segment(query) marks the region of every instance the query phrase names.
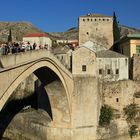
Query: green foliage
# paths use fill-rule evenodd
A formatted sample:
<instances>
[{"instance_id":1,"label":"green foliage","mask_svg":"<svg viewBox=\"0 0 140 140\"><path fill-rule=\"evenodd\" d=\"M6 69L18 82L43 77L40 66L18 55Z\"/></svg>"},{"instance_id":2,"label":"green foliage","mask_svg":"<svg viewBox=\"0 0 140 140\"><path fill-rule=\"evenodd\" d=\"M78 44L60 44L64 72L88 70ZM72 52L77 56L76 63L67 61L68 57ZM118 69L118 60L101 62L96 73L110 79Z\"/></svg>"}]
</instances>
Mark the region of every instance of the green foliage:
<instances>
[{"instance_id":1,"label":"green foliage","mask_svg":"<svg viewBox=\"0 0 140 140\"><path fill-rule=\"evenodd\" d=\"M58 45L58 46L63 47L67 44L63 42L59 42Z\"/></svg>"},{"instance_id":2,"label":"green foliage","mask_svg":"<svg viewBox=\"0 0 140 140\"><path fill-rule=\"evenodd\" d=\"M129 134L132 139L134 136L137 136L138 132L137 128L139 127L135 125L133 125L130 127Z\"/></svg>"},{"instance_id":3,"label":"green foliage","mask_svg":"<svg viewBox=\"0 0 140 140\"><path fill-rule=\"evenodd\" d=\"M129 104L131 105L127 105L124 109L125 115L127 116L127 120L130 121L131 121L136 118L136 116L138 112L138 106L135 104Z\"/></svg>"},{"instance_id":4,"label":"green foliage","mask_svg":"<svg viewBox=\"0 0 140 140\"><path fill-rule=\"evenodd\" d=\"M113 32L114 42L119 40L120 38L120 30L118 26L118 23L117 18L115 12L113 14Z\"/></svg>"},{"instance_id":5,"label":"green foliage","mask_svg":"<svg viewBox=\"0 0 140 140\"><path fill-rule=\"evenodd\" d=\"M100 114L99 123L100 126L106 126L110 124L110 122L113 118L113 108L107 105L103 105L105 106L102 106Z\"/></svg>"},{"instance_id":6,"label":"green foliage","mask_svg":"<svg viewBox=\"0 0 140 140\"><path fill-rule=\"evenodd\" d=\"M134 124L138 123L136 121L136 120L138 116L139 112L139 108L138 105L133 103L133 104L128 105L124 108L124 112L127 118L126 118L129 125L129 134L131 138L131 139L135 136L137 136L138 132L138 126Z\"/></svg>"},{"instance_id":7,"label":"green foliage","mask_svg":"<svg viewBox=\"0 0 140 140\"><path fill-rule=\"evenodd\" d=\"M54 47L54 48L58 46L57 42L55 41L57 40L53 40L52 43L52 47Z\"/></svg>"},{"instance_id":8,"label":"green foliage","mask_svg":"<svg viewBox=\"0 0 140 140\"><path fill-rule=\"evenodd\" d=\"M52 41L52 47L54 48L59 47L63 47L68 43L60 42L58 44L56 40L55 40Z\"/></svg>"},{"instance_id":9,"label":"green foliage","mask_svg":"<svg viewBox=\"0 0 140 140\"><path fill-rule=\"evenodd\" d=\"M9 29L8 42L12 42L12 34L11 29Z\"/></svg>"}]
</instances>

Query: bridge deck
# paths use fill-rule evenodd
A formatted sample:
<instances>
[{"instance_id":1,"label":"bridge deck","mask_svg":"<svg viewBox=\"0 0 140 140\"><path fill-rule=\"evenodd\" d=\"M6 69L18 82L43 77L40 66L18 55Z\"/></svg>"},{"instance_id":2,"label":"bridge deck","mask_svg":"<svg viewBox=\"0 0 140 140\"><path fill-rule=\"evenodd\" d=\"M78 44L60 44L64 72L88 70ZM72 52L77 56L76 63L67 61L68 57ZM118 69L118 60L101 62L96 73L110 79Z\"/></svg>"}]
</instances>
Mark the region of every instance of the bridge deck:
<instances>
[{"instance_id":1,"label":"bridge deck","mask_svg":"<svg viewBox=\"0 0 140 140\"><path fill-rule=\"evenodd\" d=\"M41 60L42 59L50 59L55 62L58 66L59 67L68 75L72 78L72 74L71 73L57 58L49 51L45 49L41 49L39 50L34 50L25 52L17 53L18 54L2 55L0 58L0 72L5 71L11 69L15 67L20 67L18 66L24 65L28 63L30 63Z\"/></svg>"}]
</instances>

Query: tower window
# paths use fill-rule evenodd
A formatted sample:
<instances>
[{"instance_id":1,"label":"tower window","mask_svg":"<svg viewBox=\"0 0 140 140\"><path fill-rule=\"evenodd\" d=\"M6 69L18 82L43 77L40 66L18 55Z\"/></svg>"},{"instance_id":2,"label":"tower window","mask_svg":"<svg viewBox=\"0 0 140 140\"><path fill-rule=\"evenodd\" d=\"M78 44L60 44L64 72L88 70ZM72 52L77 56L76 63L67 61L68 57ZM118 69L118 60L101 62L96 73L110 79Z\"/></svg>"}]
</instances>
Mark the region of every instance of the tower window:
<instances>
[{"instance_id":1,"label":"tower window","mask_svg":"<svg viewBox=\"0 0 140 140\"><path fill-rule=\"evenodd\" d=\"M125 60L125 64L127 65L127 57Z\"/></svg>"},{"instance_id":2,"label":"tower window","mask_svg":"<svg viewBox=\"0 0 140 140\"><path fill-rule=\"evenodd\" d=\"M63 60L63 56L61 56L61 60Z\"/></svg>"},{"instance_id":3,"label":"tower window","mask_svg":"<svg viewBox=\"0 0 140 140\"><path fill-rule=\"evenodd\" d=\"M88 35L89 35L89 32L85 33Z\"/></svg>"},{"instance_id":4,"label":"tower window","mask_svg":"<svg viewBox=\"0 0 140 140\"><path fill-rule=\"evenodd\" d=\"M82 71L86 71L86 65L82 65Z\"/></svg>"},{"instance_id":5,"label":"tower window","mask_svg":"<svg viewBox=\"0 0 140 140\"><path fill-rule=\"evenodd\" d=\"M92 22L92 19L91 20Z\"/></svg>"},{"instance_id":6,"label":"tower window","mask_svg":"<svg viewBox=\"0 0 140 140\"><path fill-rule=\"evenodd\" d=\"M89 21L89 19L86 20Z\"/></svg>"},{"instance_id":7,"label":"tower window","mask_svg":"<svg viewBox=\"0 0 140 140\"><path fill-rule=\"evenodd\" d=\"M109 68L107 71L107 74L111 74L111 70Z\"/></svg>"},{"instance_id":8,"label":"tower window","mask_svg":"<svg viewBox=\"0 0 140 140\"><path fill-rule=\"evenodd\" d=\"M95 21L97 20L95 19L94 19Z\"/></svg>"},{"instance_id":9,"label":"tower window","mask_svg":"<svg viewBox=\"0 0 140 140\"><path fill-rule=\"evenodd\" d=\"M99 69L99 73L101 76L102 72L102 69Z\"/></svg>"},{"instance_id":10,"label":"tower window","mask_svg":"<svg viewBox=\"0 0 140 140\"><path fill-rule=\"evenodd\" d=\"M116 98L116 102L119 102L119 100L120 99Z\"/></svg>"},{"instance_id":11,"label":"tower window","mask_svg":"<svg viewBox=\"0 0 140 140\"><path fill-rule=\"evenodd\" d=\"M119 69L116 69L116 74L119 74Z\"/></svg>"},{"instance_id":12,"label":"tower window","mask_svg":"<svg viewBox=\"0 0 140 140\"><path fill-rule=\"evenodd\" d=\"M85 21L85 19L82 20Z\"/></svg>"}]
</instances>

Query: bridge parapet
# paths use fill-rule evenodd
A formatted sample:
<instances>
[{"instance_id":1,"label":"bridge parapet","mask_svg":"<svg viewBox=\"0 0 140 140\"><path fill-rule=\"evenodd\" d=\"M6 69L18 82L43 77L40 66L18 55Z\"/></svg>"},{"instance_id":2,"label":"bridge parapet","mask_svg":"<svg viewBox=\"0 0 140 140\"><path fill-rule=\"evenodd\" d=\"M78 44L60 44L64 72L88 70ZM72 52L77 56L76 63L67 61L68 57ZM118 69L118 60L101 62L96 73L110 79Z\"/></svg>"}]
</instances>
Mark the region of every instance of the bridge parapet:
<instances>
[{"instance_id":1,"label":"bridge parapet","mask_svg":"<svg viewBox=\"0 0 140 140\"><path fill-rule=\"evenodd\" d=\"M6 68L18 65L24 63L35 60L40 59L40 58L48 56L50 52L44 49L40 49L42 50L35 50L24 52L13 54L6 55L2 55L0 58L1 66L2 68Z\"/></svg>"},{"instance_id":2,"label":"bridge parapet","mask_svg":"<svg viewBox=\"0 0 140 140\"><path fill-rule=\"evenodd\" d=\"M61 67L62 70L68 75L72 78L72 74L71 73L57 58L49 51L45 49L41 49L39 50L35 50L24 52L13 54L8 55L4 55L0 57L0 67L4 69L3 70L5 69L14 67L22 65L28 63L39 60L39 59L48 58L52 60L57 63L58 66Z\"/></svg>"}]
</instances>

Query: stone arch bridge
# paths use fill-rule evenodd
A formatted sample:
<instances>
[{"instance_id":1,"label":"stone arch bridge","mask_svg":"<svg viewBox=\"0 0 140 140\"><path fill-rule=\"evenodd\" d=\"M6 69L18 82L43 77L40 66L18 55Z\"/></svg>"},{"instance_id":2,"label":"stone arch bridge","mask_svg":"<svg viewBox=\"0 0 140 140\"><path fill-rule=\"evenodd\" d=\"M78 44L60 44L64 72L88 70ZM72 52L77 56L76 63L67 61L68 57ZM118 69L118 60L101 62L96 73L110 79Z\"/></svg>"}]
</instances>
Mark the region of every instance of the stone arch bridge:
<instances>
[{"instance_id":1,"label":"stone arch bridge","mask_svg":"<svg viewBox=\"0 0 140 140\"><path fill-rule=\"evenodd\" d=\"M21 53L10 55L1 56L0 59L0 110L2 110L7 101L19 84L31 74L35 73L41 82L46 82L44 75L46 73L50 74L47 78L51 77L52 74L57 75L61 81L63 86L65 90L65 95L64 94L61 96L65 96L65 103L66 112L65 109L61 109L61 110L57 108L57 103L54 98L50 95L48 95L50 102L52 110L53 118L52 123L49 125L52 127L49 131L53 131L53 136L50 136L52 140L54 140L54 127L55 129L55 133L57 140L62 139L66 137L70 140L92 140L96 139L96 129L98 121L99 114L98 91L98 80L94 77L86 76L88 77L77 77L73 76L71 72L66 69L53 54L48 51L44 49L29 51L25 53ZM66 115L68 119L64 119ZM64 134L60 133L64 131Z\"/></svg>"}]
</instances>

